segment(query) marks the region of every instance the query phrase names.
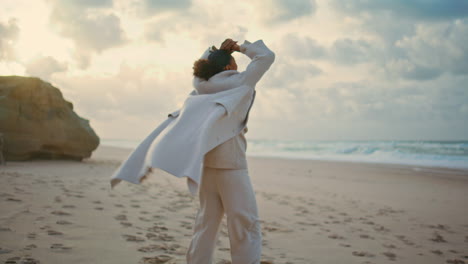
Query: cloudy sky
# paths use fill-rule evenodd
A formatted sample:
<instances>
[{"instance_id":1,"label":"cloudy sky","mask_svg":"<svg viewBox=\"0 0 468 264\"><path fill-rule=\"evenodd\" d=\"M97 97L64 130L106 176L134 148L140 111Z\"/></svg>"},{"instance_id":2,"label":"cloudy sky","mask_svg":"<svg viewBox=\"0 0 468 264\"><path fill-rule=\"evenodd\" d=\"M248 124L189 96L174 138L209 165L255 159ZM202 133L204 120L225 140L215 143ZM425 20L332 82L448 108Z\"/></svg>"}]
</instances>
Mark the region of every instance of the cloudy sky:
<instances>
[{"instance_id":1,"label":"cloudy sky","mask_svg":"<svg viewBox=\"0 0 468 264\"><path fill-rule=\"evenodd\" d=\"M428 139L468 139L468 0L258 0L234 1L176 0L3 0L0 12L0 75L20 75L40 77L61 89L66 99L74 103L76 113L89 120L101 138L141 139L165 119L168 113L178 109L192 89L192 64L209 45L218 45L227 37L240 41L262 39L276 54L276 60L270 70L258 84L256 100L250 114L248 139L362 140L397 139L423 140ZM242 54L235 54L241 71L250 61Z\"/></svg>"}]
</instances>

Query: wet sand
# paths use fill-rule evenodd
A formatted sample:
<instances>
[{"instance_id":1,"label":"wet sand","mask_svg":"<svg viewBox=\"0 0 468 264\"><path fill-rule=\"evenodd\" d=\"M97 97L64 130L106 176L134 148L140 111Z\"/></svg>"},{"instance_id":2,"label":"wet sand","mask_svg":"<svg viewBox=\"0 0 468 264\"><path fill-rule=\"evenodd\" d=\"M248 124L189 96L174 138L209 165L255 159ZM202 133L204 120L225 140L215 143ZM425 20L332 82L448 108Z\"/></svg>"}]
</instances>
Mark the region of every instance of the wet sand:
<instances>
[{"instance_id":1,"label":"wet sand","mask_svg":"<svg viewBox=\"0 0 468 264\"><path fill-rule=\"evenodd\" d=\"M263 263L438 263L468 263L468 171L411 166L248 157L249 171L256 193L263 233ZM0 166L0 263L185 263L185 254L191 238L194 219L198 205L198 198L190 195L186 186L186 181L158 171L152 174L148 180L139 186L124 181L111 190L109 180L113 172L128 155L131 150L111 147L100 147L91 158L82 162L58 161L8 162L6 166ZM230 263L228 234L224 217L215 254L215 264Z\"/></svg>"}]
</instances>

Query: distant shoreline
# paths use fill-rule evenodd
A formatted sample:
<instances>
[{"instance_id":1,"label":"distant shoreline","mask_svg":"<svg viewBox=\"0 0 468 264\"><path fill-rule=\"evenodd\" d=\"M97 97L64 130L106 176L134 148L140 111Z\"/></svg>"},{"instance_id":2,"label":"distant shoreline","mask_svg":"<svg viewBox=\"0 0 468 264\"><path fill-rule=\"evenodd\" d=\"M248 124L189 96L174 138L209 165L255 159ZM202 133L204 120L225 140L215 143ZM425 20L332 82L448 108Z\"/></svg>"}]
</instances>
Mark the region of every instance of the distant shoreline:
<instances>
[{"instance_id":1,"label":"distant shoreline","mask_svg":"<svg viewBox=\"0 0 468 264\"><path fill-rule=\"evenodd\" d=\"M324 141L278 140L265 140L254 139L248 140L247 155L253 157L264 157L309 160L335 161L365 163L405 165L416 166L468 170L468 141L425 141L421 140L413 141L394 141L390 140L384 141ZM141 142L138 140L111 139L103 139L100 145L107 146L121 147L133 149Z\"/></svg>"},{"instance_id":2,"label":"distant shoreline","mask_svg":"<svg viewBox=\"0 0 468 264\"><path fill-rule=\"evenodd\" d=\"M416 172L436 172L457 175L468 175L468 169L464 168L452 168L436 166L393 163L373 162L358 161L336 160L316 159L302 158L284 157L253 155L247 154L248 159L265 160L275 160L305 162L310 162L333 166L334 163L343 164L350 164L368 166L373 166L395 168L402 168L412 170ZM133 151L133 148L116 146L100 145L98 148L93 154L91 158L97 157L103 159L111 158L115 156L109 154L115 152L118 161L122 161L122 155L126 157Z\"/></svg>"}]
</instances>

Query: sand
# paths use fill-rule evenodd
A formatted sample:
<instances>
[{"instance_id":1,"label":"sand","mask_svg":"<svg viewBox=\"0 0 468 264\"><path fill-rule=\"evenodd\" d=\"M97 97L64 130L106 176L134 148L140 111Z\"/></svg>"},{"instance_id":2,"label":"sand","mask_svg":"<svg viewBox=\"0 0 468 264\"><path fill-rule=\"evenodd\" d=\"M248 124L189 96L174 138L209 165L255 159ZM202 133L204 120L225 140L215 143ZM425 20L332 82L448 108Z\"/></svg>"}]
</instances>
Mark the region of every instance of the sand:
<instances>
[{"instance_id":1,"label":"sand","mask_svg":"<svg viewBox=\"0 0 468 264\"><path fill-rule=\"evenodd\" d=\"M256 193L263 233L263 263L433 263L468 263L468 171L449 169L409 166L248 157L249 171ZM198 197L191 197L186 186L186 181L160 172L153 173L146 183L139 185L123 182L111 191L109 177L131 150L111 147L100 147L91 158L82 162L58 161L8 162L6 166L0 166L0 263L126 263L185 263L185 254L191 238L194 219L198 205ZM215 264L230 263L228 235L224 217L215 254Z\"/></svg>"}]
</instances>

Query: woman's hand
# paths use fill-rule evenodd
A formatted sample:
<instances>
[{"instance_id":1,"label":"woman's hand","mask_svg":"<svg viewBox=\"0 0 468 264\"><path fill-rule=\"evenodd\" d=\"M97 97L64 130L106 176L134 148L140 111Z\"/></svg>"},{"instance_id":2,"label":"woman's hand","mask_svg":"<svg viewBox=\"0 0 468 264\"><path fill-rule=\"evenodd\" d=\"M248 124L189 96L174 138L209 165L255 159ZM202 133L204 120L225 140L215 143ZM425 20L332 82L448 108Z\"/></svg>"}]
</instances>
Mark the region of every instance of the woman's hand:
<instances>
[{"instance_id":1,"label":"woman's hand","mask_svg":"<svg viewBox=\"0 0 468 264\"><path fill-rule=\"evenodd\" d=\"M222 43L220 49L225 50L231 53L234 51L240 51L240 48L238 44L237 45L237 41L233 41L232 39L228 38Z\"/></svg>"}]
</instances>

